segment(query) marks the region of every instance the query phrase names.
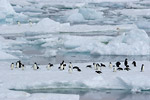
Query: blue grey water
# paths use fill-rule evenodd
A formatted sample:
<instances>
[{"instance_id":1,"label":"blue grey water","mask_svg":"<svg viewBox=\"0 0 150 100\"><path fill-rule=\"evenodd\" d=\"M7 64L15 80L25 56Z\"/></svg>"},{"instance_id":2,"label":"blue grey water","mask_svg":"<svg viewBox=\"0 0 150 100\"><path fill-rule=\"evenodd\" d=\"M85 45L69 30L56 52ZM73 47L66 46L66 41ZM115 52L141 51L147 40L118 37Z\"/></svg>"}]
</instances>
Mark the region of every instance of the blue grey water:
<instances>
[{"instance_id":1,"label":"blue grey water","mask_svg":"<svg viewBox=\"0 0 150 100\"><path fill-rule=\"evenodd\" d=\"M150 98L150 91L134 92L129 91L131 90L106 90L100 89L102 90L96 89L98 90L94 89L83 89L79 88L75 89L71 89L59 88L60 89L52 88L48 88L50 89L46 89L30 90L14 90L17 91L23 91L27 92L31 94L38 93L50 93L65 94L70 94L79 95L79 100L149 100Z\"/></svg>"}]
</instances>

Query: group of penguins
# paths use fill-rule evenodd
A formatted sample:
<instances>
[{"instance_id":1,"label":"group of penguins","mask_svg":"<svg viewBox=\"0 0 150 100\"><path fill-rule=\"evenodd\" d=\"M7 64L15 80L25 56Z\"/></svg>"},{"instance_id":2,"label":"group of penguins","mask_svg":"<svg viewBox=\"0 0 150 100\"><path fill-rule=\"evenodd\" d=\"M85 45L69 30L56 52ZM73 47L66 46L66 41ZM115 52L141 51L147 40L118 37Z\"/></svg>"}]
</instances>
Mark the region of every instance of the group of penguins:
<instances>
[{"instance_id":1,"label":"group of penguins","mask_svg":"<svg viewBox=\"0 0 150 100\"><path fill-rule=\"evenodd\" d=\"M113 68L113 72L116 72L118 69L118 71L125 70L127 71L131 70L128 64L128 62L127 57L124 62L125 68L123 69L124 68L120 67L121 63L119 61L114 64L116 65L113 65L110 61L109 66L111 68ZM93 65L87 65L86 68L92 68L94 67L95 72L99 74L103 73L102 72L101 69L102 67L106 67L106 65L102 63L98 64L100 63L93 63ZM11 70L15 69L13 68L21 68L23 71L25 68L24 64L22 64L20 60L16 62L16 67L15 67L14 63L11 63ZM71 62L70 61L68 68L69 66L68 72L70 73L74 72L72 71L75 70L79 72L81 72L81 69L77 66L73 66ZM67 66L65 62L64 63L64 59L60 64L61 65L57 68L61 71L67 69L66 65ZM35 62L32 67L34 69L32 70L36 70L40 69L36 62ZM53 67L53 64L49 63L46 67L48 71L49 69L50 71L51 67ZM144 64L142 64L141 68L141 72L145 71L144 70ZM134 67L137 67L136 63L134 60L132 63Z\"/></svg>"}]
</instances>

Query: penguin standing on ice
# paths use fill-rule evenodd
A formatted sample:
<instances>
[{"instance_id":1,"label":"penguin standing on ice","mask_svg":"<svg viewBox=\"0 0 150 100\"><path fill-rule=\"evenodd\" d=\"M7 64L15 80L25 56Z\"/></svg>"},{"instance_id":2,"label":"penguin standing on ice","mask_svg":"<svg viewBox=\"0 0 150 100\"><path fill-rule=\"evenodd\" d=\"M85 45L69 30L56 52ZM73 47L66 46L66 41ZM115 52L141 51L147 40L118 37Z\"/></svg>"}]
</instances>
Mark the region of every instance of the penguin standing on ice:
<instances>
[{"instance_id":1,"label":"penguin standing on ice","mask_svg":"<svg viewBox=\"0 0 150 100\"><path fill-rule=\"evenodd\" d=\"M60 67L59 68L60 70L64 70L66 66L65 61L64 63L64 59L61 64L60 62Z\"/></svg>"},{"instance_id":2,"label":"penguin standing on ice","mask_svg":"<svg viewBox=\"0 0 150 100\"><path fill-rule=\"evenodd\" d=\"M22 26L21 25L20 21L17 21L18 26Z\"/></svg>"},{"instance_id":3,"label":"penguin standing on ice","mask_svg":"<svg viewBox=\"0 0 150 100\"><path fill-rule=\"evenodd\" d=\"M112 63L110 61L109 66L111 69L112 67Z\"/></svg>"},{"instance_id":4,"label":"penguin standing on ice","mask_svg":"<svg viewBox=\"0 0 150 100\"><path fill-rule=\"evenodd\" d=\"M12 71L14 68L14 63L11 63L11 67L10 65Z\"/></svg>"},{"instance_id":5,"label":"penguin standing on ice","mask_svg":"<svg viewBox=\"0 0 150 100\"><path fill-rule=\"evenodd\" d=\"M120 61L116 62L116 66L118 67L122 64L119 62Z\"/></svg>"},{"instance_id":6,"label":"penguin standing on ice","mask_svg":"<svg viewBox=\"0 0 150 100\"><path fill-rule=\"evenodd\" d=\"M134 60L132 63L134 66L135 68L136 66L136 62Z\"/></svg>"},{"instance_id":7,"label":"penguin standing on ice","mask_svg":"<svg viewBox=\"0 0 150 100\"><path fill-rule=\"evenodd\" d=\"M72 73L72 63L70 61L68 72L71 73Z\"/></svg>"},{"instance_id":8,"label":"penguin standing on ice","mask_svg":"<svg viewBox=\"0 0 150 100\"><path fill-rule=\"evenodd\" d=\"M99 74L102 73L101 69L98 63L97 70L95 72Z\"/></svg>"},{"instance_id":9,"label":"penguin standing on ice","mask_svg":"<svg viewBox=\"0 0 150 100\"><path fill-rule=\"evenodd\" d=\"M101 63L101 67L106 67L105 64Z\"/></svg>"},{"instance_id":10,"label":"penguin standing on ice","mask_svg":"<svg viewBox=\"0 0 150 100\"><path fill-rule=\"evenodd\" d=\"M53 65L54 64L49 63L47 67L46 66L47 70L51 70L50 69Z\"/></svg>"},{"instance_id":11,"label":"penguin standing on ice","mask_svg":"<svg viewBox=\"0 0 150 100\"><path fill-rule=\"evenodd\" d=\"M32 27L32 21L30 19L29 22L30 27Z\"/></svg>"},{"instance_id":12,"label":"penguin standing on ice","mask_svg":"<svg viewBox=\"0 0 150 100\"><path fill-rule=\"evenodd\" d=\"M22 65L20 60L16 62L16 68L21 68Z\"/></svg>"},{"instance_id":13,"label":"penguin standing on ice","mask_svg":"<svg viewBox=\"0 0 150 100\"><path fill-rule=\"evenodd\" d=\"M78 66L74 66L73 69L75 69L79 72L81 72L81 70Z\"/></svg>"},{"instance_id":14,"label":"penguin standing on ice","mask_svg":"<svg viewBox=\"0 0 150 100\"><path fill-rule=\"evenodd\" d=\"M96 71L97 67L97 64L95 63L93 63L94 68Z\"/></svg>"},{"instance_id":15,"label":"penguin standing on ice","mask_svg":"<svg viewBox=\"0 0 150 100\"><path fill-rule=\"evenodd\" d=\"M21 67L23 71L25 67L23 63Z\"/></svg>"},{"instance_id":16,"label":"penguin standing on ice","mask_svg":"<svg viewBox=\"0 0 150 100\"><path fill-rule=\"evenodd\" d=\"M124 62L124 65L127 66L128 64L128 62L127 57Z\"/></svg>"},{"instance_id":17,"label":"penguin standing on ice","mask_svg":"<svg viewBox=\"0 0 150 100\"><path fill-rule=\"evenodd\" d=\"M114 64L113 67L113 72L116 72L116 68Z\"/></svg>"},{"instance_id":18,"label":"penguin standing on ice","mask_svg":"<svg viewBox=\"0 0 150 100\"><path fill-rule=\"evenodd\" d=\"M141 72L145 71L144 70L144 64L142 64L141 68Z\"/></svg>"},{"instance_id":19,"label":"penguin standing on ice","mask_svg":"<svg viewBox=\"0 0 150 100\"><path fill-rule=\"evenodd\" d=\"M39 69L39 66L38 68L36 61L33 66L34 71L35 70Z\"/></svg>"}]
</instances>

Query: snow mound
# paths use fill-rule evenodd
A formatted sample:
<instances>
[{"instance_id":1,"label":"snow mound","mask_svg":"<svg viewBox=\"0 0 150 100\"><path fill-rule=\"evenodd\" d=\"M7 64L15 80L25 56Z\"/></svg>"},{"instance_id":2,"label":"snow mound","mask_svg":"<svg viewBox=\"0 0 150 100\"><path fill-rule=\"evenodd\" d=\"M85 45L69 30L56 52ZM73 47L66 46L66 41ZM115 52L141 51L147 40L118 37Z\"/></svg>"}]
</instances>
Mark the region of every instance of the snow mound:
<instances>
[{"instance_id":1,"label":"snow mound","mask_svg":"<svg viewBox=\"0 0 150 100\"><path fill-rule=\"evenodd\" d=\"M11 23L19 21L22 21L27 20L27 16L23 15L25 14L19 13L21 14L16 13L10 3L6 0L0 0L0 24Z\"/></svg>"},{"instance_id":2,"label":"snow mound","mask_svg":"<svg viewBox=\"0 0 150 100\"><path fill-rule=\"evenodd\" d=\"M33 28L35 28L31 31L35 31L34 30L38 32L59 32L62 27L66 27L71 26L67 23L63 24L61 24L58 22L52 20L48 18L45 18L43 19L36 24Z\"/></svg>"},{"instance_id":3,"label":"snow mound","mask_svg":"<svg viewBox=\"0 0 150 100\"><path fill-rule=\"evenodd\" d=\"M64 43L63 43L65 48L69 48L70 50L68 52L88 53L94 55L150 55L150 48L149 43L150 45L150 40L147 34L144 30L136 29L130 31L119 35L115 37L101 37L103 36L96 37L98 36L88 37L73 36L65 37L64 39ZM73 42L76 41L75 43Z\"/></svg>"},{"instance_id":4,"label":"snow mound","mask_svg":"<svg viewBox=\"0 0 150 100\"><path fill-rule=\"evenodd\" d=\"M79 14L80 13L83 15L84 19L89 20L93 20L103 18L103 13L101 12L99 12L93 9L89 8L80 8L79 10Z\"/></svg>"},{"instance_id":5,"label":"snow mound","mask_svg":"<svg viewBox=\"0 0 150 100\"><path fill-rule=\"evenodd\" d=\"M83 15L77 12L73 14L68 17L67 21L72 22L70 23L75 23L84 22L85 19L84 19Z\"/></svg>"},{"instance_id":6,"label":"snow mound","mask_svg":"<svg viewBox=\"0 0 150 100\"><path fill-rule=\"evenodd\" d=\"M0 60L4 60L13 59L18 59L18 58L9 54L2 51L0 51L0 56L1 54Z\"/></svg>"},{"instance_id":7,"label":"snow mound","mask_svg":"<svg viewBox=\"0 0 150 100\"><path fill-rule=\"evenodd\" d=\"M15 14L15 12L11 5L10 4L7 0L0 0L0 15L1 13L6 14Z\"/></svg>"}]
</instances>

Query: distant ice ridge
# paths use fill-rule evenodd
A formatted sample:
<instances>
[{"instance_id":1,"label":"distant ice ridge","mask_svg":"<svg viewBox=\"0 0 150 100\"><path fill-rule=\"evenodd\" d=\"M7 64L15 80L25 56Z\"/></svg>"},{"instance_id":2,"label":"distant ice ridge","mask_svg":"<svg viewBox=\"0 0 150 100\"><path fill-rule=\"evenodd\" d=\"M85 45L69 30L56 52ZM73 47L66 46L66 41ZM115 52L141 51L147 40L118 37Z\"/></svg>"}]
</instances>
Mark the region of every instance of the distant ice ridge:
<instances>
[{"instance_id":1,"label":"distant ice ridge","mask_svg":"<svg viewBox=\"0 0 150 100\"><path fill-rule=\"evenodd\" d=\"M56 32L66 32L75 33L79 32L83 33L88 32L93 32L110 31L116 31L117 27L118 27L122 30L126 30L137 29L137 26L133 24L117 25L111 26L113 25L103 25L105 26L97 25L88 25L84 24L80 25L75 25L71 26L70 23L65 23L61 24L61 23L55 21L48 18L45 18L41 20L37 23L38 24L34 23L33 22L32 26L29 24L13 25L2 25L0 28L0 34L6 34L21 33L30 32L34 34L36 33L36 34ZM114 35L114 33L108 33L110 34L105 34L108 35ZM101 34L103 33L99 33L97 34Z\"/></svg>"},{"instance_id":2,"label":"distant ice ridge","mask_svg":"<svg viewBox=\"0 0 150 100\"><path fill-rule=\"evenodd\" d=\"M58 37L58 38L51 38L43 40L44 39L40 40L43 42L44 41L46 43L41 46L46 47L47 47L47 51L49 46L49 48L56 47L58 47L62 45L65 50L62 50L63 51L66 53L85 53L93 55L150 55L150 39L147 34L144 30L137 29L133 29L132 31L126 32L115 37L107 36L91 36L93 37L73 36L67 35ZM55 49L55 55L56 54L58 53L56 52L61 50ZM55 42L55 43L53 42L54 40ZM53 54L54 54L54 53L50 52Z\"/></svg>"},{"instance_id":3,"label":"distant ice ridge","mask_svg":"<svg viewBox=\"0 0 150 100\"><path fill-rule=\"evenodd\" d=\"M21 21L27 19L27 15L26 17L25 15L16 13L13 8L9 2L10 1L4 0L0 0L0 24L11 23L18 21Z\"/></svg>"},{"instance_id":4,"label":"distant ice ridge","mask_svg":"<svg viewBox=\"0 0 150 100\"><path fill-rule=\"evenodd\" d=\"M2 25L0 28L0 33L3 34L10 34L17 33L22 34L31 33L27 35L34 35L44 33L44 34L48 34L49 38L47 38L47 36L44 38L39 39L37 42L39 42L43 43L42 47L46 48L45 55L46 56L53 56L57 55L58 52L69 53L84 53L92 55L150 55L150 39L145 31L137 28L136 25L107 25L102 26L100 25L83 25L85 24L79 25L74 25L72 26L68 23L60 24L62 23L56 22L48 18L43 18L39 23L30 25L28 24L21 24L20 26L16 25ZM62 34L64 33L77 34L81 34L76 36L67 34ZM88 34L96 34L96 36L88 36ZM59 35L55 35L55 33L59 33ZM120 30L117 31L118 26ZM80 35L84 35L85 36L80 36Z\"/></svg>"},{"instance_id":5,"label":"distant ice ridge","mask_svg":"<svg viewBox=\"0 0 150 100\"><path fill-rule=\"evenodd\" d=\"M80 23L85 21L86 20L91 20L102 19L103 17L103 12L100 12L99 10L99 12L94 9L88 8L81 8L79 9L74 11L74 13L69 16L67 20L68 21L72 23L79 23L80 21Z\"/></svg>"}]
</instances>

